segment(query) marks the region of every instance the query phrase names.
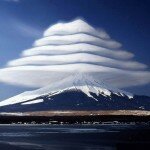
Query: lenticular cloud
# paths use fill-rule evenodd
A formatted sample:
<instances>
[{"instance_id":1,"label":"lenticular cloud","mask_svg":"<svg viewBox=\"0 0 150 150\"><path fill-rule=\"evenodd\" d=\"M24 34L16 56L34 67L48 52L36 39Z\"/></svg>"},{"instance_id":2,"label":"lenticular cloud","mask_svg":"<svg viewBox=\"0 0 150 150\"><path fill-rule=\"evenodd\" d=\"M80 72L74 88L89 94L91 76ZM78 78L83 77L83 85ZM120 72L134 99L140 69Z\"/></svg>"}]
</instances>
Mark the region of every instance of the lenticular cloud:
<instances>
[{"instance_id":1,"label":"lenticular cloud","mask_svg":"<svg viewBox=\"0 0 150 150\"><path fill-rule=\"evenodd\" d=\"M58 82L64 79L77 74L85 74L93 77L97 81L112 85L120 88L132 86L145 84L150 82L150 73L144 70L148 67L147 66L131 59L135 56L132 53L122 50L120 43L116 41L111 39L109 35L103 30L97 29L91 26L81 19L78 19L68 23L58 23L48 28L41 39L35 41L32 48L23 51L21 58L8 62L7 67L3 69L0 69L0 81L12 84L16 84L24 86L35 87L41 87Z\"/></svg>"}]
</instances>

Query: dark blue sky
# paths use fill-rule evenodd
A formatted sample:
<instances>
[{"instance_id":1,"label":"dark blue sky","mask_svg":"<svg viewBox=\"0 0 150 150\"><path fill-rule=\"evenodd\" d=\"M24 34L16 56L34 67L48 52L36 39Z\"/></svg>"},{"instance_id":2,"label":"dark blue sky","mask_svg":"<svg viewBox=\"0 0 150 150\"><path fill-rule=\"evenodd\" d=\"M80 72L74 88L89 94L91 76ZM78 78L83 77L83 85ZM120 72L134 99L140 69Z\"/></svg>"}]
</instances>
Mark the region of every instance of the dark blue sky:
<instances>
[{"instance_id":1,"label":"dark blue sky","mask_svg":"<svg viewBox=\"0 0 150 150\"><path fill-rule=\"evenodd\" d=\"M112 38L122 43L123 44L123 48L135 54L135 60L146 64L150 67L150 1L148 0L87 0L17 0L0 0L0 68L2 68L9 60L13 59L18 58L20 53L25 49L31 47L35 39L42 37L42 32L50 25L55 23L59 21L69 21L79 17L83 18L92 25L97 27L101 27L105 29L109 33ZM29 89L18 87L8 85L0 83L0 100L4 99ZM150 95L150 85L146 85L144 86L137 87L126 89L129 91L136 93Z\"/></svg>"}]
</instances>

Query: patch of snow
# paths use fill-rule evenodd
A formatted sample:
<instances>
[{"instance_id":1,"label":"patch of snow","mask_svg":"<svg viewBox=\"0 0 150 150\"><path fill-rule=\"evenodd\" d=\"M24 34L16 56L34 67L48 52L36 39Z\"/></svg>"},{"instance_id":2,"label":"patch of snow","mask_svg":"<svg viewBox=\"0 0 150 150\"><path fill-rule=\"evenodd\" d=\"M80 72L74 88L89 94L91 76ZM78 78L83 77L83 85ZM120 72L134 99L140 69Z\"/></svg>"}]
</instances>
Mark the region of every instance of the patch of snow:
<instances>
[{"instance_id":1,"label":"patch of snow","mask_svg":"<svg viewBox=\"0 0 150 150\"><path fill-rule=\"evenodd\" d=\"M143 110L145 109L144 106L140 106L139 108Z\"/></svg>"},{"instance_id":2,"label":"patch of snow","mask_svg":"<svg viewBox=\"0 0 150 150\"><path fill-rule=\"evenodd\" d=\"M21 105L22 105L35 104L40 103L44 101L43 99L39 99L35 100L22 103Z\"/></svg>"},{"instance_id":3,"label":"patch of snow","mask_svg":"<svg viewBox=\"0 0 150 150\"><path fill-rule=\"evenodd\" d=\"M129 94L126 96L130 99L134 98L133 97L133 95L129 95Z\"/></svg>"},{"instance_id":4,"label":"patch of snow","mask_svg":"<svg viewBox=\"0 0 150 150\"><path fill-rule=\"evenodd\" d=\"M22 116L23 114L21 112L15 113L2 112L1 114L0 112L0 115L9 116Z\"/></svg>"},{"instance_id":5,"label":"patch of snow","mask_svg":"<svg viewBox=\"0 0 150 150\"><path fill-rule=\"evenodd\" d=\"M22 93L18 95L5 100L0 102L0 107L3 106L15 104L27 101L35 98L39 96L37 95L31 95L33 94L30 95L31 92L26 92Z\"/></svg>"}]
</instances>

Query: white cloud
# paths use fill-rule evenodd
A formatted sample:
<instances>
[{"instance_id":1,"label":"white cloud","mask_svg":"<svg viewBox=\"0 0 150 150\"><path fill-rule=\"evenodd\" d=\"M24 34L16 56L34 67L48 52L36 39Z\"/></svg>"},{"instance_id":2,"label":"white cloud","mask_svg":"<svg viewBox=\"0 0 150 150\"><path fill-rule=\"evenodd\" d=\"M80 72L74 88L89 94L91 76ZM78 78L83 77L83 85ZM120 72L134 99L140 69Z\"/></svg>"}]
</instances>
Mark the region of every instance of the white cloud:
<instances>
[{"instance_id":1,"label":"white cloud","mask_svg":"<svg viewBox=\"0 0 150 150\"><path fill-rule=\"evenodd\" d=\"M100 37L101 38L106 39L110 39L110 36L103 30L102 29L100 30L94 28L81 19L77 19L73 21L68 23L63 23L63 22L55 24L56 25L50 26L44 33L45 38L46 36L59 35L66 35L78 33L84 33L89 34Z\"/></svg>"},{"instance_id":2,"label":"white cloud","mask_svg":"<svg viewBox=\"0 0 150 150\"><path fill-rule=\"evenodd\" d=\"M41 87L58 82L65 78L69 77L71 75L75 75L78 73L83 74L87 74L92 77L97 81L101 82L101 81L110 85L116 86L120 88L132 86L145 84L150 81L150 73L145 71L130 71L108 67L99 66L97 65L87 64L83 64L77 63L79 64L60 65L42 66L23 66L7 68L1 70L0 73L0 80L4 82L8 82L8 83L34 87Z\"/></svg>"},{"instance_id":3,"label":"white cloud","mask_svg":"<svg viewBox=\"0 0 150 150\"><path fill-rule=\"evenodd\" d=\"M61 55L51 55L53 56L42 55L27 57L18 59L8 62L8 66L13 66L30 65L54 65L71 64L82 63L93 64L101 66L105 66L117 68L124 69L130 69L134 70L139 69L145 69L147 66L143 64L139 63L135 61L125 61L117 60L109 58L96 55L84 53L75 53L77 54Z\"/></svg>"},{"instance_id":4,"label":"white cloud","mask_svg":"<svg viewBox=\"0 0 150 150\"><path fill-rule=\"evenodd\" d=\"M19 0L5 0L3 1L10 2L15 2L16 3L21 1Z\"/></svg>"},{"instance_id":5,"label":"white cloud","mask_svg":"<svg viewBox=\"0 0 150 150\"><path fill-rule=\"evenodd\" d=\"M87 43L96 45L108 48L120 48L121 46L122 45L118 42L111 40L106 40L96 37L82 33L75 33L77 34L69 35L64 35L60 36L60 35L58 36L56 35L45 37L36 41L35 40L34 46L52 45L64 45L80 43Z\"/></svg>"},{"instance_id":6,"label":"white cloud","mask_svg":"<svg viewBox=\"0 0 150 150\"><path fill-rule=\"evenodd\" d=\"M70 76L74 76L79 73L84 74L91 76L96 80L100 82L104 82L107 84L121 88L146 84L150 82L150 72L144 70L147 66L141 63L131 60L134 55L129 52L121 50L121 44L117 42L110 38L108 34L102 30L98 30L92 27L82 20L79 19L70 23L61 23L54 25L48 29L44 33L44 38L35 41L33 48L23 51L22 58L17 59L9 62L7 68L0 69L0 81L12 84L16 84L24 86L35 87L41 87L58 82ZM28 32L35 33L31 32L30 28L25 28L24 32Z\"/></svg>"},{"instance_id":7,"label":"white cloud","mask_svg":"<svg viewBox=\"0 0 150 150\"><path fill-rule=\"evenodd\" d=\"M79 44L63 45L48 45L44 46L36 47L23 51L22 56L42 55L61 55L65 54L80 53L80 52L85 53L89 53L97 55L104 56L112 58L121 59L129 59L133 57L134 55L131 53L126 51L120 50L115 50L115 51L110 49L94 45L85 43L77 43Z\"/></svg>"},{"instance_id":8,"label":"white cloud","mask_svg":"<svg viewBox=\"0 0 150 150\"><path fill-rule=\"evenodd\" d=\"M26 24L17 19L14 18L14 16L11 20L11 24L17 32L19 32L22 36L27 37L31 37L36 38L41 36L42 35L42 31L36 28L31 26L31 25Z\"/></svg>"}]
</instances>

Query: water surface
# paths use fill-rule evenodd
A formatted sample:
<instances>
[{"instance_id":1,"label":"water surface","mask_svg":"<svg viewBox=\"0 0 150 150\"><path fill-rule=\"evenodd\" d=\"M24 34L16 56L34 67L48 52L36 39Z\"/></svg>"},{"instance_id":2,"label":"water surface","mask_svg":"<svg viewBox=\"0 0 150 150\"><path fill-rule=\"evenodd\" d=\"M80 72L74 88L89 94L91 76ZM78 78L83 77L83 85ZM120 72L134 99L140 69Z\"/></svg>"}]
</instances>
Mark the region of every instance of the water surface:
<instances>
[{"instance_id":1,"label":"water surface","mask_svg":"<svg viewBox=\"0 0 150 150\"><path fill-rule=\"evenodd\" d=\"M124 125L0 125L0 149L3 150L114 150L118 149L122 150L126 149L142 149L144 146L144 150L150 145L150 127L143 125L129 125Z\"/></svg>"}]
</instances>

